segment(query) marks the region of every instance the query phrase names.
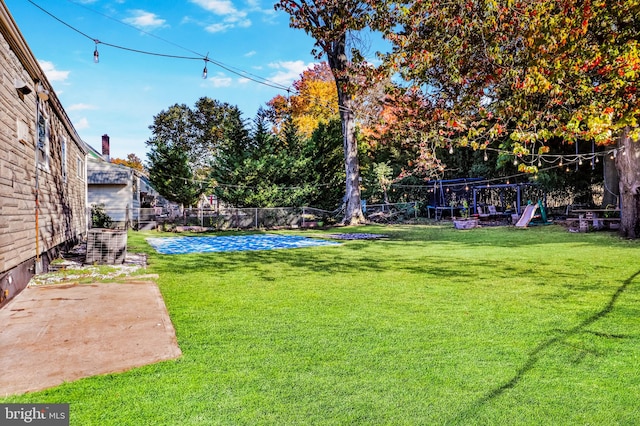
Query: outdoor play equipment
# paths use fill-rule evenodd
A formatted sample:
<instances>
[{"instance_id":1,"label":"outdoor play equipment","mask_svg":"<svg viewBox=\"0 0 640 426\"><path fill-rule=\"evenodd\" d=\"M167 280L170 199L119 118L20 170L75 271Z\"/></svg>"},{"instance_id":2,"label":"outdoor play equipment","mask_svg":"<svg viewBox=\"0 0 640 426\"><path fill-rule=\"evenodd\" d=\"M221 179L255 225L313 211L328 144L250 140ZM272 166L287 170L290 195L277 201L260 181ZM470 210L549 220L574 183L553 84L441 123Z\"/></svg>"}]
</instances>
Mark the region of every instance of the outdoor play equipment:
<instances>
[{"instance_id":1,"label":"outdoor play equipment","mask_svg":"<svg viewBox=\"0 0 640 426\"><path fill-rule=\"evenodd\" d=\"M515 226L518 227L526 227L533 223L538 224L549 224L544 206L540 200L536 203L532 203L530 200L529 202L520 218ZM540 214L538 217L536 214L537 210L540 210ZM534 220L539 219L539 222Z\"/></svg>"}]
</instances>

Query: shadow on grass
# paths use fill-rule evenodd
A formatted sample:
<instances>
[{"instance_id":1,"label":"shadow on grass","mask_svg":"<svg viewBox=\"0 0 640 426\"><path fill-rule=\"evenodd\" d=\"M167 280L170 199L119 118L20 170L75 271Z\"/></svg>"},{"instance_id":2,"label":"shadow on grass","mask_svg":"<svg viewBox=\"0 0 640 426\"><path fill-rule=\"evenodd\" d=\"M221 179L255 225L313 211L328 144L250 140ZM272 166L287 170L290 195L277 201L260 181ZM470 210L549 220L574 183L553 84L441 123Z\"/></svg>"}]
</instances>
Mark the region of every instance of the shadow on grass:
<instances>
[{"instance_id":1,"label":"shadow on grass","mask_svg":"<svg viewBox=\"0 0 640 426\"><path fill-rule=\"evenodd\" d=\"M297 235L329 239L332 232L357 232L384 234L386 238L374 241L342 241L340 246L331 247L239 252L198 253L183 255L160 255L143 240L145 234L134 237L136 248L148 253L150 263L158 273L175 272L177 264L183 273L214 271L220 275L255 265L254 270L258 275L268 269L259 265L283 264L292 267L291 273L299 274L305 271L323 274L339 273L350 269L375 273L388 271L389 268L411 272L454 277L459 279L473 276L473 266L484 267L482 263L471 265L474 261L469 258L462 259L467 265L461 270L455 263L458 259L448 257L447 247L467 246L473 249L487 247L524 248L549 244L570 244L591 245L610 244L614 241L610 236L580 235L570 234L559 228L548 227L529 230L488 228L461 231L445 226L384 226L371 225L311 232L307 231L291 231ZM413 251L408 261L398 258L389 258L386 251L397 253L396 248L411 246ZM262 232L248 232L205 233L192 236L261 234ZM272 275L268 271L264 279L270 279ZM285 273L286 268L282 268L280 272ZM513 272L520 270L514 267ZM177 236L171 234L161 236Z\"/></svg>"},{"instance_id":2,"label":"shadow on grass","mask_svg":"<svg viewBox=\"0 0 640 426\"><path fill-rule=\"evenodd\" d=\"M640 270L625 280L612 296L607 304L604 308L572 328L562 332L557 336L549 339L536 346L529 355L526 362L519 368L511 379L502 385L492 390L477 401L470 407L457 415L452 421L453 424L463 423L483 406L498 398L506 391L515 387L521 381L525 374L532 370L538 362L544 352L551 347L561 344L565 344L568 338L577 334L588 333L599 334L609 338L619 338L623 336L611 335L589 331L586 328L609 314L613 309L616 303L634 280L640 275Z\"/></svg>"},{"instance_id":3,"label":"shadow on grass","mask_svg":"<svg viewBox=\"0 0 640 426\"><path fill-rule=\"evenodd\" d=\"M383 242L347 242L343 246L230 252L202 253L171 255L150 253L148 260L154 272L161 274L189 274L209 271L219 278L240 271L249 271L257 277L272 281L274 272L279 277L291 275L302 276L307 273L322 275L344 274L353 271L375 274L387 273L391 270L451 279L456 281L477 280L478 271L487 269L487 263L481 258L456 257L449 254L434 255L426 243L414 242L416 254L399 254L398 245L407 245L400 241L387 241ZM518 269L503 265L505 275ZM381 246L371 248L371 244L386 244L386 248ZM274 269L273 265L283 266Z\"/></svg>"},{"instance_id":4,"label":"shadow on grass","mask_svg":"<svg viewBox=\"0 0 640 426\"><path fill-rule=\"evenodd\" d=\"M609 245L613 242L621 243L625 240L616 237L611 232L587 233L570 233L564 228L558 225L543 227L522 228L508 227L493 227L477 228L469 230L455 230L451 224L434 224L430 225L366 225L350 227L341 227L331 228L319 231L301 230L269 231L254 230L250 231L215 231L196 234L184 233L179 234L171 233L143 234L141 239L134 238L137 247L143 252L151 249L143 239L148 236L163 237L233 236L276 233L291 234L316 238L331 239L331 234L342 233L366 233L381 234L386 237L380 241L440 243L462 244L474 247L489 245L495 247L517 248L538 245L565 243L577 243L583 245L599 245L604 243ZM356 250L360 247L366 247L373 240L356 240L346 241L340 241Z\"/></svg>"},{"instance_id":5,"label":"shadow on grass","mask_svg":"<svg viewBox=\"0 0 640 426\"><path fill-rule=\"evenodd\" d=\"M407 225L380 229L372 232L379 232L387 235L389 239L408 242L413 241L423 241L462 244L474 247L479 247L489 245L493 247L519 248L534 245L540 245L564 243L578 243L582 245L599 245L605 241L610 245L612 241L619 242L625 241L611 232L575 233L570 233L563 227L559 225L554 225L542 227L518 228L512 226L504 227L483 227L467 230L456 230L450 225Z\"/></svg>"}]
</instances>

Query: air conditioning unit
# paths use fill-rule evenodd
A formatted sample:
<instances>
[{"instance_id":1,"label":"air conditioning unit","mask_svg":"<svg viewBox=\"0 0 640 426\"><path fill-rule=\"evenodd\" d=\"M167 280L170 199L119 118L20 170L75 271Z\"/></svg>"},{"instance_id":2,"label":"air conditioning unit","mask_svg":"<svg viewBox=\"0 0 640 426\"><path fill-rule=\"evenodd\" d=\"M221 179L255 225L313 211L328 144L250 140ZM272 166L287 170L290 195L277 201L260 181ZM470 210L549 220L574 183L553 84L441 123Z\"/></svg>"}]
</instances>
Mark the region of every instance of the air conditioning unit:
<instances>
[{"instance_id":1,"label":"air conditioning unit","mask_svg":"<svg viewBox=\"0 0 640 426\"><path fill-rule=\"evenodd\" d=\"M122 230L99 228L93 228L88 231L87 241L86 264L123 264L126 258L127 236L127 230Z\"/></svg>"}]
</instances>

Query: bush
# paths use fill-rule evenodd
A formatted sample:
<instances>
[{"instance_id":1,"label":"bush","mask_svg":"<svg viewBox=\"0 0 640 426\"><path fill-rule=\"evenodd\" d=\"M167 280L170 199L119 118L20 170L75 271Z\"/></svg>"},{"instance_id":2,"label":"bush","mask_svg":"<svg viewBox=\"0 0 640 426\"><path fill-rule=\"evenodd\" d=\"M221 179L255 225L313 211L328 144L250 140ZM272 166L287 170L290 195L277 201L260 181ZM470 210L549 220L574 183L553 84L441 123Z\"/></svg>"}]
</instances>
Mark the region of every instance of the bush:
<instances>
[{"instance_id":1,"label":"bush","mask_svg":"<svg viewBox=\"0 0 640 426\"><path fill-rule=\"evenodd\" d=\"M98 205L94 204L91 206L91 210L92 228L110 228L113 222L110 216L106 213L104 204L100 204Z\"/></svg>"}]
</instances>

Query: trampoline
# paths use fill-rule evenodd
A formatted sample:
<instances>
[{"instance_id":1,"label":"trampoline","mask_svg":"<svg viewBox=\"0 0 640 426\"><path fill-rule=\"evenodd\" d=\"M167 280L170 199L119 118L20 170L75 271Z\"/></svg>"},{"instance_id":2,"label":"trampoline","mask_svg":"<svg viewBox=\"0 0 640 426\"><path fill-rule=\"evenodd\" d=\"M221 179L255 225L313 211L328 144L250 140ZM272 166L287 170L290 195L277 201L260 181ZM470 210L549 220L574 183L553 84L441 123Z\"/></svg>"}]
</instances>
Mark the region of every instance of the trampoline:
<instances>
[{"instance_id":1,"label":"trampoline","mask_svg":"<svg viewBox=\"0 0 640 426\"><path fill-rule=\"evenodd\" d=\"M284 249L299 248L317 246L326 246L339 245L340 243L327 240L297 236L269 234L258 234L254 235L230 236L177 237L157 238L147 238L146 241L158 252L162 254L182 254L239 251L250 251Z\"/></svg>"}]
</instances>

